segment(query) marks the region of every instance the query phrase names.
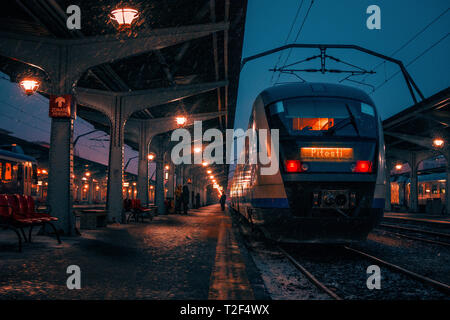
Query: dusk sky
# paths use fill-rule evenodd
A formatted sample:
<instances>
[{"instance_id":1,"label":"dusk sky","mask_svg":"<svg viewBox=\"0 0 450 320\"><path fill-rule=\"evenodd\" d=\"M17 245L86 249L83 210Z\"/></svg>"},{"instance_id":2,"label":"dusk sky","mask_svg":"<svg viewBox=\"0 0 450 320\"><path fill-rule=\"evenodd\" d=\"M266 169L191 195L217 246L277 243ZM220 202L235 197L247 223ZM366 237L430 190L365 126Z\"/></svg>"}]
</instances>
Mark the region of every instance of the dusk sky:
<instances>
[{"instance_id":1,"label":"dusk sky","mask_svg":"<svg viewBox=\"0 0 450 320\"><path fill-rule=\"evenodd\" d=\"M450 42L448 35L450 25L449 0L379 0L375 1L357 0L316 0L310 8L311 0L285 0L281 1L263 0L249 0L244 42L243 57L289 43L293 43L298 33L297 43L322 43L355 44L387 55L402 60L426 98L448 87L450 83ZM11 131L14 135L27 140L49 142L50 132L50 120L48 116L48 100L39 95L27 97L20 90L17 84L9 82L9 77L0 73L0 128ZM357 66L369 70L381 63L375 75L354 77L355 80L363 79L377 88L373 93L369 86L358 86L370 93L384 119L414 104L400 73L384 84L383 83L398 71L397 66L362 53L340 50L328 50L328 54ZM280 59L278 54L248 63L241 74L236 115L236 127L246 127L250 111L255 97L264 89L276 83L278 75L272 76L268 69L274 67L279 59L278 67L284 64L288 52L284 52ZM76 153L86 158L106 164L109 147L107 142L93 141L89 138L109 138L100 132L80 139L76 147ZM381 8L381 30L369 30L366 26L366 8L374 3ZM309 74L300 74L306 81L337 82L346 75ZM319 50L292 50L287 63L291 63L318 54ZM90 124L79 118L75 122L75 136L94 129ZM299 80L291 75L282 75L277 82L290 82ZM125 154L125 164L130 157L137 156L136 152L127 147ZM321 62L317 60L300 66L311 68L319 68ZM299 6L303 2L288 41L286 39ZM328 67L344 69L350 68L327 60ZM137 160L132 160L129 166L129 171L137 173ZM411 41L410 40L423 30L429 24L428 28ZM303 28L298 35L299 27L304 23ZM353 86L358 85L348 82L342 83ZM304 19L310 7L309 16Z\"/></svg>"},{"instance_id":2,"label":"dusk sky","mask_svg":"<svg viewBox=\"0 0 450 320\"><path fill-rule=\"evenodd\" d=\"M249 0L244 41L243 58L289 43L293 43L302 24L304 24L296 43L355 44L389 56L396 52L393 57L402 61L426 98L446 88L450 85L450 40L448 36L450 25L449 0L369 0L315 0L304 23L304 20L312 0L285 0L281 1L263 0ZM241 73L236 116L236 127L246 127L254 99L262 90L275 84L277 74L271 82L272 74L268 69L273 68L279 57L278 53L248 63ZM359 85L344 81L343 84L360 87L370 93L379 109L382 120L414 104L400 73L371 94L371 87ZM330 55L368 70L384 61L364 54L352 51L338 49L326 51ZM377 87L399 70L397 66L387 62L374 70L377 74L369 76L357 76L354 80L366 78L366 83ZM369 5L378 5L381 10L381 30L369 30L366 26L366 21L369 16L365 11ZM309 82L337 82L347 76L315 73L308 73L299 75ZM291 52L287 64L319 54L319 50L296 49ZM400 48L441 14L443 15L399 52ZM303 68L320 68L320 59L309 63L298 65ZM278 82L287 82L298 81L297 77L290 75L282 75ZM299 7L303 3L299 15L287 43L286 39ZM329 68L349 69L349 67L327 60ZM280 60L279 67L283 65L288 54L286 50Z\"/></svg>"}]
</instances>

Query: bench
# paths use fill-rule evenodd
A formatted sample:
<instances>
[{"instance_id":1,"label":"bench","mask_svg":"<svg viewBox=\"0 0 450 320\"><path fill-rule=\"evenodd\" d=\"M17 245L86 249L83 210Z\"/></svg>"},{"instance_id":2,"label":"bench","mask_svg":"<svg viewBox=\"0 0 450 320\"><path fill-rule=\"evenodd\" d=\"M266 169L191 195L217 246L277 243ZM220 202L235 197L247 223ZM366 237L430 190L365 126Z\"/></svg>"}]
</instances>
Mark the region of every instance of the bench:
<instances>
[{"instance_id":1,"label":"bench","mask_svg":"<svg viewBox=\"0 0 450 320\"><path fill-rule=\"evenodd\" d=\"M43 230L47 224L54 230L58 243L61 243L59 235L55 227L52 222L57 221L58 218L51 216L49 210L42 212L36 209L34 199L30 196L15 194L14 195L8 194L0 194L0 225L4 228L13 230L18 237L19 243L19 252L22 248L22 239L20 235L20 232L25 242L31 242L32 230L34 226L42 226ZM23 228L29 228L29 234L27 238Z\"/></svg>"},{"instance_id":2,"label":"bench","mask_svg":"<svg viewBox=\"0 0 450 320\"><path fill-rule=\"evenodd\" d=\"M136 223L137 222L138 222L140 217L142 222L144 222L144 216L148 216L150 220L153 220L153 216L156 212L157 209L156 206L149 208L142 207L140 199L125 199L124 202L123 206L125 213L129 213L127 220L128 224L133 217Z\"/></svg>"}]
</instances>

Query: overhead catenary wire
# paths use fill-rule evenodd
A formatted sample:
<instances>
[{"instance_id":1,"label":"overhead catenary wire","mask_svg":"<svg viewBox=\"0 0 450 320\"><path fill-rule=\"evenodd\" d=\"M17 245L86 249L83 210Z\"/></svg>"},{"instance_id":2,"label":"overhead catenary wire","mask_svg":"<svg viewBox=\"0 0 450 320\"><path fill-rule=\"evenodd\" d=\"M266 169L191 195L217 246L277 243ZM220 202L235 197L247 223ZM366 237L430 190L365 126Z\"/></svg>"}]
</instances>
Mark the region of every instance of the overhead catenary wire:
<instances>
[{"instance_id":1,"label":"overhead catenary wire","mask_svg":"<svg viewBox=\"0 0 450 320\"><path fill-rule=\"evenodd\" d=\"M390 54L390 57L393 57L407 46L413 41L416 39L430 27L446 14L450 9L450 8L447 8L446 10L441 13L434 19L420 30L402 45L400 47ZM381 66L385 61L378 63L377 65L372 68L372 70L375 70ZM361 81L365 81L370 75L368 75Z\"/></svg>"},{"instance_id":2,"label":"overhead catenary wire","mask_svg":"<svg viewBox=\"0 0 450 320\"><path fill-rule=\"evenodd\" d=\"M295 16L288 34L285 40L284 45L286 45L289 39L294 27L300 12L304 2L304 0L302 0L301 3L300 3ZM283 52L280 52L276 64L274 65L274 69L276 69L280 61L283 54ZM274 73L272 73L271 82L273 81Z\"/></svg>"},{"instance_id":3,"label":"overhead catenary wire","mask_svg":"<svg viewBox=\"0 0 450 320\"><path fill-rule=\"evenodd\" d=\"M427 53L436 46L446 39L449 35L449 33L448 33L442 37L437 41L435 42L430 46L413 59L404 66L407 67L411 65ZM372 94L377 90L383 86L389 81L391 80L401 72L401 69L393 74L383 82L374 89L370 94Z\"/></svg>"},{"instance_id":4,"label":"overhead catenary wire","mask_svg":"<svg viewBox=\"0 0 450 320\"><path fill-rule=\"evenodd\" d=\"M309 6L305 16L301 25L299 29L295 38L294 43L296 43L306 22L312 7L314 3L314 0L311 0L310 6ZM288 54L284 61L282 68L284 68L286 65L292 52L292 50L291 48L288 52ZM281 73L278 73L277 79L276 82L277 83L281 75Z\"/></svg>"}]
</instances>

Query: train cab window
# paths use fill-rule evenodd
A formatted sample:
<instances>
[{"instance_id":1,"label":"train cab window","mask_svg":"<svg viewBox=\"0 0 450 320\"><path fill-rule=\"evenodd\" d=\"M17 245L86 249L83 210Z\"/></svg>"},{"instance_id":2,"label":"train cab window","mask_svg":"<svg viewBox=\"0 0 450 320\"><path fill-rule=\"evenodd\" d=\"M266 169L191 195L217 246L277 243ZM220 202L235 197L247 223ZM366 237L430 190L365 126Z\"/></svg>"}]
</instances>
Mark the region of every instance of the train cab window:
<instances>
[{"instance_id":1,"label":"train cab window","mask_svg":"<svg viewBox=\"0 0 450 320\"><path fill-rule=\"evenodd\" d=\"M334 126L334 119L332 118L293 118L293 129L296 130L301 131L305 129L307 129L313 131L318 131L327 130L333 126Z\"/></svg>"},{"instance_id":2,"label":"train cab window","mask_svg":"<svg viewBox=\"0 0 450 320\"><path fill-rule=\"evenodd\" d=\"M357 136L377 138L377 121L374 107L367 104L351 100L322 97L313 99L309 98L301 98L289 99L272 104L269 108L271 117L272 127L281 127L286 130L289 135L318 136L329 133L338 136ZM280 130L280 136L284 133Z\"/></svg>"}]
</instances>

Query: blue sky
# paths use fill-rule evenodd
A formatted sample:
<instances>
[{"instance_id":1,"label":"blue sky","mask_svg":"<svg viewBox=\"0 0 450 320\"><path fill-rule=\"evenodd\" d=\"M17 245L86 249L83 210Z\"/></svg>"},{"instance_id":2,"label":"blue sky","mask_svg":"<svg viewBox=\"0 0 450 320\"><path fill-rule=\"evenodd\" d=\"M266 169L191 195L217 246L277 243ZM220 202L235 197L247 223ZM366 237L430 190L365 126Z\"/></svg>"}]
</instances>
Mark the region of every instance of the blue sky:
<instances>
[{"instance_id":1,"label":"blue sky","mask_svg":"<svg viewBox=\"0 0 450 320\"><path fill-rule=\"evenodd\" d=\"M297 43L316 43L355 44L389 56L436 18L449 8L449 0L370 0L315 0L310 10L308 17L298 38ZM450 28L450 14L448 10L443 16L393 57L402 60L406 65L433 45L431 49L407 68L426 98L450 85L450 39L448 35ZM243 52L244 57L284 45L301 0L249 0L248 5ZM238 96L235 127L246 127L254 99L263 90L276 82L271 80L273 74L267 70L276 64L279 53L248 63L241 73ZM371 94L378 107L381 115L384 119L412 105L412 99L402 77L398 74L374 92L367 86L358 86ZM328 50L328 54L368 70L384 61L358 52L339 50ZM366 82L377 87L398 70L396 65L387 63L374 70L378 73L366 78ZM366 26L367 17L366 10L368 6L375 4L381 8L381 30L369 30ZM346 76L341 75L315 74L308 73L300 75L307 81L330 82L337 82ZM287 43L293 43L310 5L311 0L304 0L299 16L294 26L293 31ZM287 64L318 54L319 50L292 50ZM279 82L297 81L296 77L289 75L281 75ZM304 64L304 67L320 68L320 61ZM347 66L330 63L330 67L343 69ZM286 51L280 60L282 65L287 55ZM342 84L356 86L347 81ZM442 42L435 44L443 38Z\"/></svg>"}]
</instances>

